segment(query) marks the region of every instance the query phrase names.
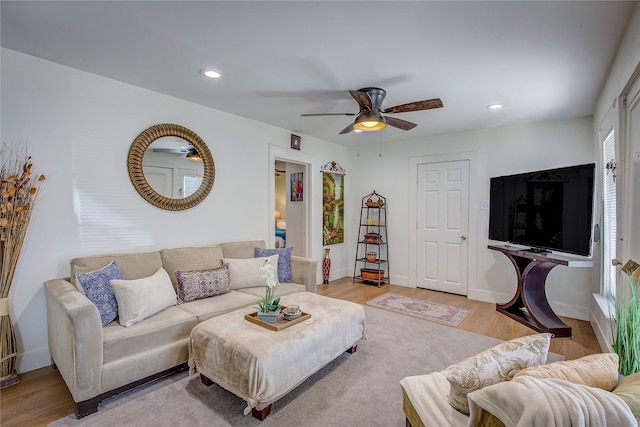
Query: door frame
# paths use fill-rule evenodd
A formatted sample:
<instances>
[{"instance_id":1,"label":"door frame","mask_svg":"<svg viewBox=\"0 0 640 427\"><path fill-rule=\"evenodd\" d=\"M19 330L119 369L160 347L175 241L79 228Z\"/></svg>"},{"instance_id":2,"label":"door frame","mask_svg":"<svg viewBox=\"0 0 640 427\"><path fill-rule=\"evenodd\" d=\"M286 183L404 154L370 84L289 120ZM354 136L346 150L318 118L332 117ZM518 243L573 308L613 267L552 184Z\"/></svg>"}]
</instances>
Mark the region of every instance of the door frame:
<instances>
[{"instance_id":1,"label":"door frame","mask_svg":"<svg viewBox=\"0 0 640 427\"><path fill-rule=\"evenodd\" d=\"M269 211L267 216L269 227L269 237L267 241L268 247L275 247L275 181L273 177L275 161L279 160L283 162L301 164L304 168L304 200L303 198L305 220L304 231L305 235L303 252L305 257L312 258L316 258L313 250L315 239L312 229L315 208L313 202L314 186L317 185L311 171L316 169L316 161L313 155L299 151L273 145L269 145L268 191L269 195L268 203Z\"/></svg>"},{"instance_id":2,"label":"door frame","mask_svg":"<svg viewBox=\"0 0 640 427\"><path fill-rule=\"evenodd\" d=\"M479 194L488 194L488 181L484 192L477 178L477 151L466 151L462 152L448 153L410 157L409 209L408 270L410 287L417 288L417 258L416 254L417 242L417 217L418 165L422 164L458 161L469 161L469 210L468 239L467 296L472 284L476 285L470 279L476 277L478 248L478 220L473 220L475 212L479 212ZM481 215L475 215L478 219L484 217Z\"/></svg>"}]
</instances>

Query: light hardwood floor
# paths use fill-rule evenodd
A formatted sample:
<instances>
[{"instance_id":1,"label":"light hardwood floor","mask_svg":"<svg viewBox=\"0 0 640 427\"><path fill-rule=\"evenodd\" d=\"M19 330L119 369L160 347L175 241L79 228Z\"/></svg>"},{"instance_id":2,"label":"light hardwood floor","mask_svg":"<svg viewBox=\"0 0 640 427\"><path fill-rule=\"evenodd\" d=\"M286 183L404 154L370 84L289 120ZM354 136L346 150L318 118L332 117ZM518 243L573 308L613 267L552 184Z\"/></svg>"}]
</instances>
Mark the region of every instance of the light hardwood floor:
<instances>
[{"instance_id":1,"label":"light hardwood floor","mask_svg":"<svg viewBox=\"0 0 640 427\"><path fill-rule=\"evenodd\" d=\"M367 301L385 293L389 292L469 309L470 313L457 328L468 331L505 340L536 333L509 318L496 312L494 304L470 300L461 296L421 289L408 288L394 285L385 285L378 287L370 284L352 283L352 279L348 277L331 282L330 285L318 285L318 294L351 301L363 304ZM3 427L20 426L42 426L74 412L74 405L70 394L58 372L49 366L20 375L20 384L0 390L0 423ZM574 359L586 355L601 352L598 343L589 322L566 318L561 319L573 328L573 338L553 338L550 351L564 355L566 359Z\"/></svg>"}]
</instances>

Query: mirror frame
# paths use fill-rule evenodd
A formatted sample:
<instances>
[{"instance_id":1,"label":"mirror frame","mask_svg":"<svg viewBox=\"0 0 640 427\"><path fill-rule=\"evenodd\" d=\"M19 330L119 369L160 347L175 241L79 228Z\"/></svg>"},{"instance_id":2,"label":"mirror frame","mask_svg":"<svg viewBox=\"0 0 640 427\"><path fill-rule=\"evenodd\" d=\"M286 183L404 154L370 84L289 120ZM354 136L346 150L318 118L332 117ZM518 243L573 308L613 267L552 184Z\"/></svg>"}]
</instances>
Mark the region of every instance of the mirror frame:
<instances>
[{"instance_id":1,"label":"mirror frame","mask_svg":"<svg viewBox=\"0 0 640 427\"><path fill-rule=\"evenodd\" d=\"M215 179L215 166L213 157L205 142L194 132L187 128L180 125L164 123L151 126L138 135L132 143L128 153L127 163L129 176L134 187L137 191L146 201L155 206L165 210L176 211L189 209L197 205L205 199L213 186ZM168 136L179 137L193 145L202 158L204 171L203 181L197 191L188 197L180 199L170 198L160 194L152 188L144 176L143 167L143 158L147 149L155 140Z\"/></svg>"}]
</instances>

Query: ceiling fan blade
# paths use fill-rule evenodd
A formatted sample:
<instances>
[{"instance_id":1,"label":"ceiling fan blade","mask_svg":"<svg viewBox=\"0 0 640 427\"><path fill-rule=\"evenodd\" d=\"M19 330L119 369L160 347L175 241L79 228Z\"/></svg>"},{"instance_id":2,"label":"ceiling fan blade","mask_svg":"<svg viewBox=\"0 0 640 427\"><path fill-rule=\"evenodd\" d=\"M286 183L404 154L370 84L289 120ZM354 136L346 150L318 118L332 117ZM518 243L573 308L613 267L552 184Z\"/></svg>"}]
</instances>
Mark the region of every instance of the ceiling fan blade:
<instances>
[{"instance_id":1,"label":"ceiling fan blade","mask_svg":"<svg viewBox=\"0 0 640 427\"><path fill-rule=\"evenodd\" d=\"M373 107L372 99L368 93L360 91L348 90L351 95L361 107L367 108L367 109L371 110Z\"/></svg>"},{"instance_id":2,"label":"ceiling fan blade","mask_svg":"<svg viewBox=\"0 0 640 427\"><path fill-rule=\"evenodd\" d=\"M393 117L389 117L385 116L386 121L388 125L407 131L412 129L417 126L417 124L404 120Z\"/></svg>"},{"instance_id":3,"label":"ceiling fan blade","mask_svg":"<svg viewBox=\"0 0 640 427\"><path fill-rule=\"evenodd\" d=\"M301 114L302 117L315 116L332 116L339 115L354 116L358 113L305 113Z\"/></svg>"},{"instance_id":4,"label":"ceiling fan blade","mask_svg":"<svg viewBox=\"0 0 640 427\"><path fill-rule=\"evenodd\" d=\"M339 132L339 134L346 134L352 132L354 130L353 125L353 123L349 124L349 125Z\"/></svg>"},{"instance_id":5,"label":"ceiling fan blade","mask_svg":"<svg viewBox=\"0 0 640 427\"><path fill-rule=\"evenodd\" d=\"M185 154L189 152L186 150L174 148L153 148L152 151L155 152L161 153L180 154Z\"/></svg>"},{"instance_id":6,"label":"ceiling fan blade","mask_svg":"<svg viewBox=\"0 0 640 427\"><path fill-rule=\"evenodd\" d=\"M417 111L439 108L443 108L443 104L440 98L435 98L426 100L413 102L399 105L382 110L383 113L399 113Z\"/></svg>"}]
</instances>

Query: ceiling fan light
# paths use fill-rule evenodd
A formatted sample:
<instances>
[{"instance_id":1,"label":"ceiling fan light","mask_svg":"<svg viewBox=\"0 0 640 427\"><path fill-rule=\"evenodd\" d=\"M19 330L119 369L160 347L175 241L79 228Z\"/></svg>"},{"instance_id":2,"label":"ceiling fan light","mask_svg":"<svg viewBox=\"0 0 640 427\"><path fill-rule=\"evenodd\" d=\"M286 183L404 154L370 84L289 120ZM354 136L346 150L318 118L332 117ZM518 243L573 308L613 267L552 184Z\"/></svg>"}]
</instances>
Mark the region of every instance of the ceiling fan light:
<instances>
[{"instance_id":1,"label":"ceiling fan light","mask_svg":"<svg viewBox=\"0 0 640 427\"><path fill-rule=\"evenodd\" d=\"M364 111L357 117L353 125L353 129L367 132L378 131L383 129L387 126L385 118L379 112L369 111Z\"/></svg>"},{"instance_id":2,"label":"ceiling fan light","mask_svg":"<svg viewBox=\"0 0 640 427\"><path fill-rule=\"evenodd\" d=\"M195 161L203 161L203 160L199 154L198 155L197 151L193 150L188 153L185 158L186 160Z\"/></svg>"}]
</instances>

